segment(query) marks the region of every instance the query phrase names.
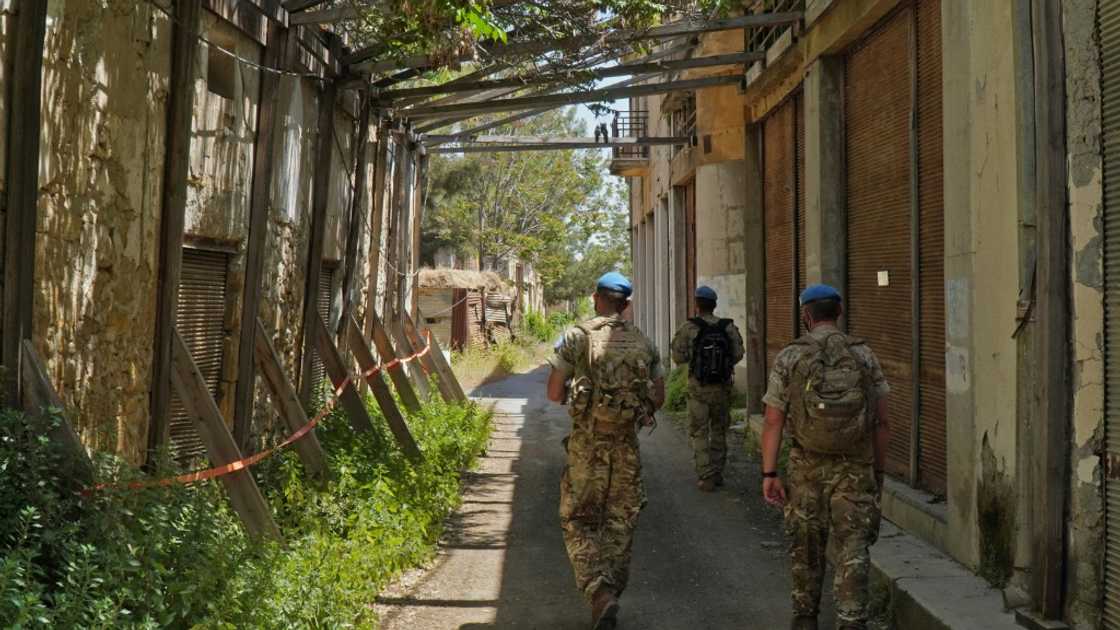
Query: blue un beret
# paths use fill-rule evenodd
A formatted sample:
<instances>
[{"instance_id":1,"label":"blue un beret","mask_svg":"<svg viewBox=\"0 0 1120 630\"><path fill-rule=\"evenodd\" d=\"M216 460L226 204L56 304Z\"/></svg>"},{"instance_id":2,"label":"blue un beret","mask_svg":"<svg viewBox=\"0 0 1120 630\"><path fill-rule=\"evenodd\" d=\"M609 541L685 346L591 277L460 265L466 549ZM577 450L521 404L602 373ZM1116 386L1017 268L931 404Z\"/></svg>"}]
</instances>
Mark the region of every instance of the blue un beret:
<instances>
[{"instance_id":1,"label":"blue un beret","mask_svg":"<svg viewBox=\"0 0 1120 630\"><path fill-rule=\"evenodd\" d=\"M619 293L628 298L632 292L632 286L630 281L624 276L617 272L608 272L600 277L597 283L597 289Z\"/></svg>"},{"instance_id":2,"label":"blue un beret","mask_svg":"<svg viewBox=\"0 0 1120 630\"><path fill-rule=\"evenodd\" d=\"M694 296L698 298L714 301L718 301L717 292L708 286L701 286L696 289Z\"/></svg>"},{"instance_id":3,"label":"blue un beret","mask_svg":"<svg viewBox=\"0 0 1120 630\"><path fill-rule=\"evenodd\" d=\"M834 288L828 285L820 284L813 284L804 289L800 295L800 304L804 305L815 301L828 300L842 301L840 293Z\"/></svg>"}]
</instances>

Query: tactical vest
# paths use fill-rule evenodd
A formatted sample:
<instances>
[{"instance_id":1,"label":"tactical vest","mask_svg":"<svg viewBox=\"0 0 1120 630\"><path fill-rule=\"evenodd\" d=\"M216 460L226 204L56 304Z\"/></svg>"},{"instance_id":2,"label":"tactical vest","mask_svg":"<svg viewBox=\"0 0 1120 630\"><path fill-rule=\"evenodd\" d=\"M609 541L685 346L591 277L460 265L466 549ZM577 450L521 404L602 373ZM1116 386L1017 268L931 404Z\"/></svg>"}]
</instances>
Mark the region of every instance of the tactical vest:
<instances>
[{"instance_id":1,"label":"tactical vest","mask_svg":"<svg viewBox=\"0 0 1120 630\"><path fill-rule=\"evenodd\" d=\"M577 326L587 335L586 364L577 367L577 377L572 384L570 411L577 427L582 425L597 434L615 435L633 433L636 425L652 413L649 366L654 358L643 335L630 323L615 317L598 317Z\"/></svg>"},{"instance_id":2,"label":"tactical vest","mask_svg":"<svg viewBox=\"0 0 1120 630\"><path fill-rule=\"evenodd\" d=\"M805 349L793 367L788 384L789 418L793 438L800 447L812 452L841 455L865 455L871 442L870 400L871 385L868 371L851 349L865 342L835 331L822 339L807 334L792 343Z\"/></svg>"}]
</instances>

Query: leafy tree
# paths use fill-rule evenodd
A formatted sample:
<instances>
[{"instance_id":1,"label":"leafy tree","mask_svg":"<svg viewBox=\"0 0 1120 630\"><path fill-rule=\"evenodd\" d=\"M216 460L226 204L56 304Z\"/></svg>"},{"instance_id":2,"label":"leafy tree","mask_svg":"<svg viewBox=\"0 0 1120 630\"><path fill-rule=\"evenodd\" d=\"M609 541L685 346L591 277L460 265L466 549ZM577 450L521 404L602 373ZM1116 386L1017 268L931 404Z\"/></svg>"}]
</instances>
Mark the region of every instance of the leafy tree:
<instances>
[{"instance_id":1,"label":"leafy tree","mask_svg":"<svg viewBox=\"0 0 1120 630\"><path fill-rule=\"evenodd\" d=\"M430 261L435 249L449 247L461 255L478 257L482 268L492 268L500 261L516 258L530 262L545 275L567 262L566 249L571 237L589 242L608 216L614 193L604 178L602 157L598 151L569 151L475 153L462 156L435 155L431 160L429 192L425 208L422 258ZM572 108L550 111L518 125L497 129L496 134L580 135L584 132Z\"/></svg>"}]
</instances>

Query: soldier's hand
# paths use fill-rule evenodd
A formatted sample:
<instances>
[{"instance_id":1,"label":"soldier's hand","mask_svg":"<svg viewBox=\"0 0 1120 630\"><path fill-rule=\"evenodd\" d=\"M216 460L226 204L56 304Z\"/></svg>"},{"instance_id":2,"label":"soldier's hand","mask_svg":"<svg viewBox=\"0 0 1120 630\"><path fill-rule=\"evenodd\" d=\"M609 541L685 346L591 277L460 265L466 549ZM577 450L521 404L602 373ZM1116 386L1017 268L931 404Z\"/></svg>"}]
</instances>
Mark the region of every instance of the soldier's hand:
<instances>
[{"instance_id":1,"label":"soldier's hand","mask_svg":"<svg viewBox=\"0 0 1120 630\"><path fill-rule=\"evenodd\" d=\"M764 499L770 504L779 507L783 506L786 501L786 492L783 484L780 478L774 477L772 478L764 478L762 487Z\"/></svg>"}]
</instances>

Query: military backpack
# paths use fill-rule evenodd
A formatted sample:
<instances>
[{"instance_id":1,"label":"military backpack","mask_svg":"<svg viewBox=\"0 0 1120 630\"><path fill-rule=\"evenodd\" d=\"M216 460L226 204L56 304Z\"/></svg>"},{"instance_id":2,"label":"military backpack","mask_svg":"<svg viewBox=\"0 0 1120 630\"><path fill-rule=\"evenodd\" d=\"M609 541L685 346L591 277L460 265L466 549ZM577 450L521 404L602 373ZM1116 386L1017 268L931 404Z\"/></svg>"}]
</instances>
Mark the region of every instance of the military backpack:
<instances>
[{"instance_id":1,"label":"military backpack","mask_svg":"<svg viewBox=\"0 0 1120 630\"><path fill-rule=\"evenodd\" d=\"M689 320L700 328L693 342L689 371L690 375L700 383L706 385L725 384L731 381L734 367L731 338L726 329L734 321L730 319L721 319L713 325L702 318L697 317Z\"/></svg>"},{"instance_id":2,"label":"military backpack","mask_svg":"<svg viewBox=\"0 0 1120 630\"><path fill-rule=\"evenodd\" d=\"M614 433L632 430L636 422L642 421L650 411L650 364L653 358L643 335L630 323L615 317L598 317L577 326L587 335L587 363L581 371L586 372L573 381L571 412L576 419L590 418L593 430L602 433Z\"/></svg>"},{"instance_id":3,"label":"military backpack","mask_svg":"<svg viewBox=\"0 0 1120 630\"><path fill-rule=\"evenodd\" d=\"M871 435L870 408L870 379L867 369L852 350L865 342L834 331L821 340L808 334L793 342L793 346L801 346L804 350L794 365L789 380L789 417L793 438L803 449L824 454L857 455L865 452Z\"/></svg>"}]
</instances>

